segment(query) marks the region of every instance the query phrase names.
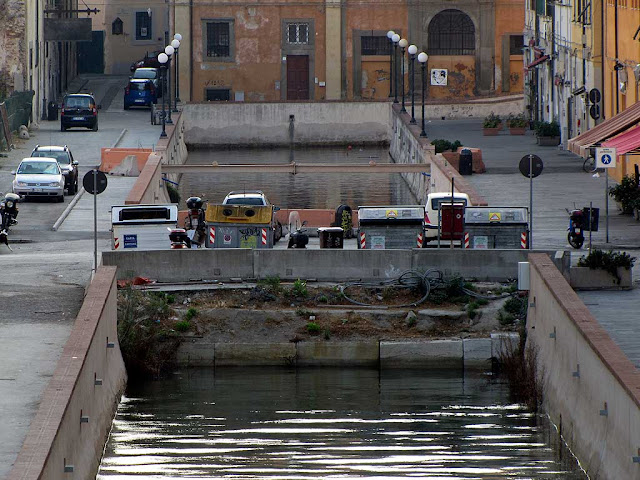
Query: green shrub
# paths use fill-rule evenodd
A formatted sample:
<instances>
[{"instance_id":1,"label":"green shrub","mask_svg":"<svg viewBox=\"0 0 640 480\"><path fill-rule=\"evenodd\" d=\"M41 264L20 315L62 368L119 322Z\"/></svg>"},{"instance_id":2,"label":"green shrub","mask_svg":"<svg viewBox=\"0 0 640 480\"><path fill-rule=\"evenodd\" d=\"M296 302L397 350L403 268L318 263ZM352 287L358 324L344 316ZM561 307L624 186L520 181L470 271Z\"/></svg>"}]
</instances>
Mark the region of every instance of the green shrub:
<instances>
[{"instance_id":1,"label":"green shrub","mask_svg":"<svg viewBox=\"0 0 640 480\"><path fill-rule=\"evenodd\" d=\"M498 313L497 319L498 319L500 325L505 326L509 326L514 324L516 320L516 318L513 314L509 313L505 313L504 311L500 310Z\"/></svg>"},{"instance_id":2,"label":"green shrub","mask_svg":"<svg viewBox=\"0 0 640 480\"><path fill-rule=\"evenodd\" d=\"M329 301L328 297L326 295L322 294L317 297L317 302L320 303L328 303Z\"/></svg>"},{"instance_id":3,"label":"green shrub","mask_svg":"<svg viewBox=\"0 0 640 480\"><path fill-rule=\"evenodd\" d=\"M186 312L184 316L184 320L188 322L192 320L198 313L197 309L190 307Z\"/></svg>"},{"instance_id":4,"label":"green shrub","mask_svg":"<svg viewBox=\"0 0 640 480\"><path fill-rule=\"evenodd\" d=\"M507 118L507 126L511 128L524 128L529 125L529 121L525 115L522 113L517 115L510 114Z\"/></svg>"},{"instance_id":5,"label":"green shrub","mask_svg":"<svg viewBox=\"0 0 640 480\"><path fill-rule=\"evenodd\" d=\"M331 336L331 332L330 329L325 329L323 332L323 336L325 340L329 340Z\"/></svg>"},{"instance_id":6,"label":"green shrub","mask_svg":"<svg viewBox=\"0 0 640 480\"><path fill-rule=\"evenodd\" d=\"M466 307L467 315L468 315L470 319L474 319L477 315L477 311L479 307L478 303L474 301L468 303Z\"/></svg>"},{"instance_id":7,"label":"green shrub","mask_svg":"<svg viewBox=\"0 0 640 480\"><path fill-rule=\"evenodd\" d=\"M301 317L308 317L313 315L314 314L310 311L303 308L299 308L295 310L296 315L297 315Z\"/></svg>"},{"instance_id":8,"label":"green shrub","mask_svg":"<svg viewBox=\"0 0 640 480\"><path fill-rule=\"evenodd\" d=\"M462 144L458 139L453 142L443 139L435 139L430 143L435 146L435 153L441 153L447 151L457 151L458 148L462 146Z\"/></svg>"},{"instance_id":9,"label":"green shrub","mask_svg":"<svg viewBox=\"0 0 640 480\"><path fill-rule=\"evenodd\" d=\"M166 182L165 181L168 195L171 203L175 203L178 204L180 203L180 194L178 190L172 185Z\"/></svg>"},{"instance_id":10,"label":"green shrub","mask_svg":"<svg viewBox=\"0 0 640 480\"><path fill-rule=\"evenodd\" d=\"M277 276L269 276L265 278L258 280L257 285L261 287L272 291L277 292L281 290L281 279Z\"/></svg>"},{"instance_id":11,"label":"green shrub","mask_svg":"<svg viewBox=\"0 0 640 480\"><path fill-rule=\"evenodd\" d=\"M507 299L503 307L506 312L516 316L520 316L526 307L526 303L521 298L517 297L511 297Z\"/></svg>"},{"instance_id":12,"label":"green shrub","mask_svg":"<svg viewBox=\"0 0 640 480\"><path fill-rule=\"evenodd\" d=\"M634 179L631 176L625 175L619 184L614 186L609 187L609 195L617 202L621 204L622 212L625 214L629 214L633 213L633 209L638 207L640 202L640 190Z\"/></svg>"},{"instance_id":13,"label":"green shrub","mask_svg":"<svg viewBox=\"0 0 640 480\"><path fill-rule=\"evenodd\" d=\"M501 123L501 118L493 112L492 111L489 115L484 118L483 124L483 128L497 128Z\"/></svg>"},{"instance_id":14,"label":"green shrub","mask_svg":"<svg viewBox=\"0 0 640 480\"><path fill-rule=\"evenodd\" d=\"M544 121L540 121L535 124L535 132L537 136L544 137L555 137L560 136L560 128L559 124L555 121L548 122Z\"/></svg>"},{"instance_id":15,"label":"green shrub","mask_svg":"<svg viewBox=\"0 0 640 480\"><path fill-rule=\"evenodd\" d=\"M298 279L294 282L292 289L291 290L292 295L299 298L306 298L308 295L308 293L306 281L305 281Z\"/></svg>"},{"instance_id":16,"label":"green shrub","mask_svg":"<svg viewBox=\"0 0 640 480\"><path fill-rule=\"evenodd\" d=\"M629 269L633 268L636 258L631 256L625 252L616 252L610 251L606 252L599 249L594 249L586 256L582 256L578 262L578 266L583 267L587 267L591 269L601 269L606 271L617 278L619 284L621 280L616 272L619 267Z\"/></svg>"},{"instance_id":17,"label":"green shrub","mask_svg":"<svg viewBox=\"0 0 640 480\"><path fill-rule=\"evenodd\" d=\"M186 320L182 320L182 321L177 322L174 327L175 330L179 332L184 332L188 331L191 327L191 323L190 322Z\"/></svg>"},{"instance_id":18,"label":"green shrub","mask_svg":"<svg viewBox=\"0 0 640 480\"><path fill-rule=\"evenodd\" d=\"M315 334L320 333L321 329L320 325L315 322L308 322L306 326L307 330L307 332L311 334Z\"/></svg>"}]
</instances>

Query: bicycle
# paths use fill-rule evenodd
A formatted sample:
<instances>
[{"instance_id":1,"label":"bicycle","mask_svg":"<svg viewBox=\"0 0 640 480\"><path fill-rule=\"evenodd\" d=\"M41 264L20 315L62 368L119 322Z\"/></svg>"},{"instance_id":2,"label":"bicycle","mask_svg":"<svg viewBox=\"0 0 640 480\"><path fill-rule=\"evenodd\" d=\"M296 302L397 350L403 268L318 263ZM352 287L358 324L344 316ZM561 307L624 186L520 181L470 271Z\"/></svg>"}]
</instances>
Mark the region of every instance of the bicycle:
<instances>
[{"instance_id":1,"label":"bicycle","mask_svg":"<svg viewBox=\"0 0 640 480\"><path fill-rule=\"evenodd\" d=\"M585 159L582 169L587 173L593 173L597 171L595 158L592 156L590 156Z\"/></svg>"}]
</instances>

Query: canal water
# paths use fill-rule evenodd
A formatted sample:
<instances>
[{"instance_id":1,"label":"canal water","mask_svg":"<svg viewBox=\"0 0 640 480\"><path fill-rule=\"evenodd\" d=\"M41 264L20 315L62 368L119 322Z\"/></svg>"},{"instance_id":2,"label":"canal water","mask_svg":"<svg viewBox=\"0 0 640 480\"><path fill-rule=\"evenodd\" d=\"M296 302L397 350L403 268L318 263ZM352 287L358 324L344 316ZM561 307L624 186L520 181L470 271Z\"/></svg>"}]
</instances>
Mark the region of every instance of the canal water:
<instances>
[{"instance_id":1,"label":"canal water","mask_svg":"<svg viewBox=\"0 0 640 480\"><path fill-rule=\"evenodd\" d=\"M449 371L437 373L417 370L242 368L190 369L179 371L167 380L130 384L118 410L97 478L106 480L195 478L260 479L474 479L587 479L569 452L557 444L555 431L543 416L530 413L522 406L509 402L507 385L486 375Z\"/></svg>"},{"instance_id":2,"label":"canal water","mask_svg":"<svg viewBox=\"0 0 640 480\"><path fill-rule=\"evenodd\" d=\"M272 203L282 208L306 209L311 208L334 209L342 203L354 208L365 205L414 205L416 201L400 174L363 174L347 173L319 174L280 174L257 172L250 174L184 174L181 179L179 189L183 203L190 196L199 196L209 202L220 203L230 190L262 190ZM392 163L387 147L354 147L350 149L345 146L337 148L316 148L294 150L293 155L294 162L306 164L313 163L337 164L352 163L367 164L372 161L379 163ZM210 164L214 162L221 164L289 164L291 157L290 149L248 149L244 150L197 150L189 152L187 164Z\"/></svg>"}]
</instances>

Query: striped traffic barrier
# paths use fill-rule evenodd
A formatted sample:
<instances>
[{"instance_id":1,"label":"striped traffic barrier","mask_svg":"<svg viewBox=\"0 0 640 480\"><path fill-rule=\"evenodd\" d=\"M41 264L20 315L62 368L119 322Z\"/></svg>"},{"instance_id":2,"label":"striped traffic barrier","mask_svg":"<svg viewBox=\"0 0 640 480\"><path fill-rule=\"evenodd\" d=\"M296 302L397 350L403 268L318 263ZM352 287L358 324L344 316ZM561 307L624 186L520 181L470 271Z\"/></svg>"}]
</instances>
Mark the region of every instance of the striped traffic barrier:
<instances>
[{"instance_id":1,"label":"striped traffic barrier","mask_svg":"<svg viewBox=\"0 0 640 480\"><path fill-rule=\"evenodd\" d=\"M470 244L470 236L468 232L465 232L464 235L464 248L467 249L469 248Z\"/></svg>"},{"instance_id":2,"label":"striped traffic barrier","mask_svg":"<svg viewBox=\"0 0 640 480\"><path fill-rule=\"evenodd\" d=\"M417 238L417 248L422 248L423 244L423 235L422 233L418 233Z\"/></svg>"},{"instance_id":3,"label":"striped traffic barrier","mask_svg":"<svg viewBox=\"0 0 640 480\"><path fill-rule=\"evenodd\" d=\"M215 227L210 227L209 230L209 238L210 246L213 247L214 247L215 241Z\"/></svg>"},{"instance_id":4,"label":"striped traffic barrier","mask_svg":"<svg viewBox=\"0 0 640 480\"><path fill-rule=\"evenodd\" d=\"M522 232L520 236L520 243L521 249L526 249L527 247L527 232Z\"/></svg>"},{"instance_id":5,"label":"striped traffic barrier","mask_svg":"<svg viewBox=\"0 0 640 480\"><path fill-rule=\"evenodd\" d=\"M120 244L119 243L119 239L118 237L114 237L114 248L115 250L119 249Z\"/></svg>"},{"instance_id":6,"label":"striped traffic barrier","mask_svg":"<svg viewBox=\"0 0 640 480\"><path fill-rule=\"evenodd\" d=\"M263 246L266 245L267 245L267 230L266 228L262 228L261 231L261 242Z\"/></svg>"},{"instance_id":7,"label":"striped traffic barrier","mask_svg":"<svg viewBox=\"0 0 640 480\"><path fill-rule=\"evenodd\" d=\"M360 242L360 249L365 249L366 247L365 233L361 231L359 240Z\"/></svg>"}]
</instances>

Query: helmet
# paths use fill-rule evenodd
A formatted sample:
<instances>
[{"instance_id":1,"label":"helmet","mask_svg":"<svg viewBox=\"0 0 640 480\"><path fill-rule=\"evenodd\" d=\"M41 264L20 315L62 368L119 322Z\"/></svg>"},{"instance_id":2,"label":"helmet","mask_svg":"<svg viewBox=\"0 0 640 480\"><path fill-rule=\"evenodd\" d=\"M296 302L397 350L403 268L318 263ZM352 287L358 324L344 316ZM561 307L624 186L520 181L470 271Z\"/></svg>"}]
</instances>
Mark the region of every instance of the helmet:
<instances>
[{"instance_id":1,"label":"helmet","mask_svg":"<svg viewBox=\"0 0 640 480\"><path fill-rule=\"evenodd\" d=\"M189 197L186 202L188 208L191 209L198 209L202 208L203 204L203 200L199 197L197 197L193 196L195 197Z\"/></svg>"}]
</instances>

